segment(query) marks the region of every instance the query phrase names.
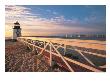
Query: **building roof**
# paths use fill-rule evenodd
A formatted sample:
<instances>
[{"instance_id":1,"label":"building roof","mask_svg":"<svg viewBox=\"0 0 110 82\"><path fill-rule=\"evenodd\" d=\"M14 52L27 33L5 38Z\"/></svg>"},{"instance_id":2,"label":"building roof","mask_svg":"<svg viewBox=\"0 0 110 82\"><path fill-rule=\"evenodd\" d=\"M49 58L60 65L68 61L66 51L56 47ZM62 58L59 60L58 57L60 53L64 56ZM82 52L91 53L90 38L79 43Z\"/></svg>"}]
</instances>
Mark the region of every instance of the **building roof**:
<instances>
[{"instance_id":1,"label":"building roof","mask_svg":"<svg viewBox=\"0 0 110 82\"><path fill-rule=\"evenodd\" d=\"M18 21L17 21L13 24L17 25L20 25Z\"/></svg>"}]
</instances>

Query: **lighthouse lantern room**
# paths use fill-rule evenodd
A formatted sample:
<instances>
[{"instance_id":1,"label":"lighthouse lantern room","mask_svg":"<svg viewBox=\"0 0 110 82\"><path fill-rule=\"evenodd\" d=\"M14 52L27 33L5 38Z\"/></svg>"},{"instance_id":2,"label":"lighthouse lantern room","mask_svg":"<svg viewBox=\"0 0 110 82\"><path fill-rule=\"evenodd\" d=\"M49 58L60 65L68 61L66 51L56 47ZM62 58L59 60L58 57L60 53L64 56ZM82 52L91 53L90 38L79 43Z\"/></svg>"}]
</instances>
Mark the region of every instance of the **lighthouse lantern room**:
<instances>
[{"instance_id":1,"label":"lighthouse lantern room","mask_svg":"<svg viewBox=\"0 0 110 82\"><path fill-rule=\"evenodd\" d=\"M18 39L16 38L21 36L21 30L20 25L18 21L17 20L14 24L13 29L13 35L12 39L15 40L16 40Z\"/></svg>"}]
</instances>

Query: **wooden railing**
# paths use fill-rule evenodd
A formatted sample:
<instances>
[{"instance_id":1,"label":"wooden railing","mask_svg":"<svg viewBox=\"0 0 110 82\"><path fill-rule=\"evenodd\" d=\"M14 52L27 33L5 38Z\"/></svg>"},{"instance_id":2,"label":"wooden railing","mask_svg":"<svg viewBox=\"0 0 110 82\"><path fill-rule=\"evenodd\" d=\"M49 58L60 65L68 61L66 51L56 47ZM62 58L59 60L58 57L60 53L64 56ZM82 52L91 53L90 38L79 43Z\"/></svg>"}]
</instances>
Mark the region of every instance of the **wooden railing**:
<instances>
[{"instance_id":1,"label":"wooden railing","mask_svg":"<svg viewBox=\"0 0 110 82\"><path fill-rule=\"evenodd\" d=\"M26 45L30 48L34 50L33 51L37 50L38 54L37 55L39 56L44 55L46 54L42 52L47 52L49 55L49 65L52 66L52 61L55 60L57 60L53 58L55 57L54 56L61 58L55 62L62 61L64 62L60 64L65 64L65 66L61 66L67 69L72 72L78 70L76 69L75 69L74 65L75 65L79 66L79 70L81 68L87 69L87 70L96 72L101 71L106 71L106 45L105 41L86 40L69 39L50 38L44 38L28 37L20 37L19 36L18 41L20 41ZM71 53L67 53L70 51ZM69 56L70 54L71 56L71 57ZM72 50L73 52L71 52Z\"/></svg>"}]
</instances>

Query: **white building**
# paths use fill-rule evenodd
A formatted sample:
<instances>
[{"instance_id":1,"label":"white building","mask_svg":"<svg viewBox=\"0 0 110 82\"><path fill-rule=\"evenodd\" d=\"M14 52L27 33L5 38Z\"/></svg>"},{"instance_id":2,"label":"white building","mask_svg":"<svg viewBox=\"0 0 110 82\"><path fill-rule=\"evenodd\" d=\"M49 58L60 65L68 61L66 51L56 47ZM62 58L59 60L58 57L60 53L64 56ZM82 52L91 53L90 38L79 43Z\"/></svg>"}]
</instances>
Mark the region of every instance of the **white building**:
<instances>
[{"instance_id":1,"label":"white building","mask_svg":"<svg viewBox=\"0 0 110 82\"><path fill-rule=\"evenodd\" d=\"M12 38L13 40L17 40L18 39L16 38L21 36L21 32L20 23L19 25L18 20L15 24L14 22L13 30L13 34Z\"/></svg>"}]
</instances>

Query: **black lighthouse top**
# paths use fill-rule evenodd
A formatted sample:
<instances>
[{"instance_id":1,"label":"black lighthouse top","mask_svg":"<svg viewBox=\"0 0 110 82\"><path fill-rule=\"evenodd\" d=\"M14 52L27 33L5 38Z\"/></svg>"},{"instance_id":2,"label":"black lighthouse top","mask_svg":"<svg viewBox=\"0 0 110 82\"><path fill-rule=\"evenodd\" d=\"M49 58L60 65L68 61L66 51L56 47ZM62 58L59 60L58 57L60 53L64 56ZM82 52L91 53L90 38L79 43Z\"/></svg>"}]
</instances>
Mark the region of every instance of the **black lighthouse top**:
<instances>
[{"instance_id":1,"label":"black lighthouse top","mask_svg":"<svg viewBox=\"0 0 110 82\"><path fill-rule=\"evenodd\" d=\"M14 24L14 28L12 29L20 29L20 25L18 21L17 20Z\"/></svg>"}]
</instances>

